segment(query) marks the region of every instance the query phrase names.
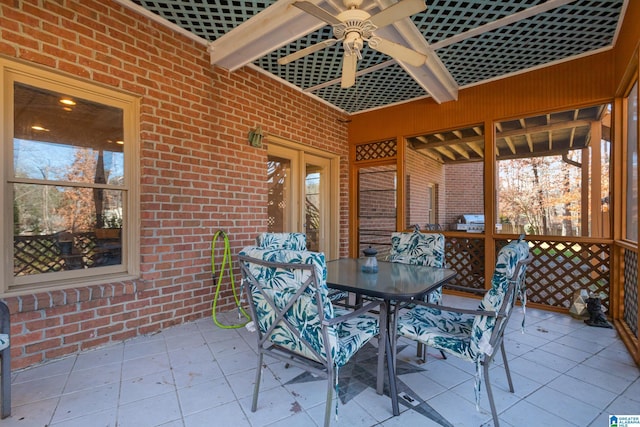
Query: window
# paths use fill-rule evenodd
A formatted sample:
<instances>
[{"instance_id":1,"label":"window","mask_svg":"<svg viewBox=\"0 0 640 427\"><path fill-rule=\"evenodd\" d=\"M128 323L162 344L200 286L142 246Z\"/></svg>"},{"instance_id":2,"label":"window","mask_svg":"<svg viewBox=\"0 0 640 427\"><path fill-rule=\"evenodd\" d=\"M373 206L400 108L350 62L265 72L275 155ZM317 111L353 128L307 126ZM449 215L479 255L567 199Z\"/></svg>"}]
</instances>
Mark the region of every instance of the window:
<instances>
[{"instance_id":1,"label":"window","mask_svg":"<svg viewBox=\"0 0 640 427\"><path fill-rule=\"evenodd\" d=\"M2 118L4 161L0 167L6 180L2 192L3 217L2 240L13 244L2 249L3 265L12 267L4 274L4 286L0 292L119 279L137 274L137 250L132 244L136 239L130 238L137 233L137 208L134 157L137 141L136 131L137 102L136 98L4 60L2 66L4 114Z\"/></svg>"},{"instance_id":2,"label":"window","mask_svg":"<svg viewBox=\"0 0 640 427\"><path fill-rule=\"evenodd\" d=\"M606 104L503 121L496 124L496 153L498 178L497 189L497 222L502 233L566 236L610 237L609 196L610 157L611 147L610 138L611 106Z\"/></svg>"}]
</instances>

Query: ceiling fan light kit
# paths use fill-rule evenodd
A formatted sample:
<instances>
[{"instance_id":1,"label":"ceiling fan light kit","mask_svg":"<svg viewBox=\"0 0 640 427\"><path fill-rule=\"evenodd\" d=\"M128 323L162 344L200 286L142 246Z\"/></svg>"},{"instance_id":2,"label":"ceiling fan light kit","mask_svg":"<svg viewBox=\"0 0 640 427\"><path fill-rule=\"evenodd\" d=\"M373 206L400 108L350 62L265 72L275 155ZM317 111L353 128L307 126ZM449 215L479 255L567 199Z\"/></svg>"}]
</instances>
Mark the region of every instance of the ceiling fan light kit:
<instances>
[{"instance_id":1,"label":"ceiling fan light kit","mask_svg":"<svg viewBox=\"0 0 640 427\"><path fill-rule=\"evenodd\" d=\"M402 0L372 16L367 11L359 9L363 0L342 0L346 10L335 16L314 4L307 1L295 1L293 5L332 26L335 39L331 39L321 42L279 59L278 64L284 65L341 41L344 49L341 84L341 88L348 88L354 85L357 68L357 60L362 58L362 51L365 40L371 49L378 51L404 63L417 67L424 65L427 59L426 55L399 44L374 35L376 29L386 26L426 9L426 5L423 0Z\"/></svg>"}]
</instances>

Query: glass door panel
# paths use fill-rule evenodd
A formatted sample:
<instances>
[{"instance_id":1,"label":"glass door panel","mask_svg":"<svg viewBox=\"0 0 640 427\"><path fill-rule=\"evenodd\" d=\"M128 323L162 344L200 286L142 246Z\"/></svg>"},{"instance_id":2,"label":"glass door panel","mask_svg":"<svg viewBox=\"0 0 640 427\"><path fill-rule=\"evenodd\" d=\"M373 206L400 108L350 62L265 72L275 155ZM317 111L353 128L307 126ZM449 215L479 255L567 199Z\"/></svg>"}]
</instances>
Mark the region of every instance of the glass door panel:
<instances>
[{"instance_id":1,"label":"glass door panel","mask_svg":"<svg viewBox=\"0 0 640 427\"><path fill-rule=\"evenodd\" d=\"M325 223L329 215L329 200L328 193L329 185L328 180L330 163L328 159L320 158L315 156L305 155L305 188L304 227L307 238L307 248L312 251L325 251L325 245L327 228Z\"/></svg>"},{"instance_id":2,"label":"glass door panel","mask_svg":"<svg viewBox=\"0 0 640 427\"><path fill-rule=\"evenodd\" d=\"M302 232L307 235L307 250L325 252L329 257L336 256L336 250L331 247L332 240L331 236L337 232L331 226L332 163L331 158L321 156L304 151L304 147L296 148L269 143L267 162L268 180L268 224L267 231L272 232Z\"/></svg>"},{"instance_id":3,"label":"glass door panel","mask_svg":"<svg viewBox=\"0 0 640 427\"><path fill-rule=\"evenodd\" d=\"M291 186L292 160L277 156L269 155L267 164L268 178L268 232L283 232L292 231L292 215L290 207L291 201Z\"/></svg>"}]
</instances>

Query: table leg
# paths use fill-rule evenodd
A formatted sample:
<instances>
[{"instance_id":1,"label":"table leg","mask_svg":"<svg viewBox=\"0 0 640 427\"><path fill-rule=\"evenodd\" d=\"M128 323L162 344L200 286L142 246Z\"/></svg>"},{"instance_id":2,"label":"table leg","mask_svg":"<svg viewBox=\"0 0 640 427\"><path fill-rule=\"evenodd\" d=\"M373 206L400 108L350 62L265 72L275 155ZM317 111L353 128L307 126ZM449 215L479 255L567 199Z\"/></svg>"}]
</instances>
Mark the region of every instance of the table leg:
<instances>
[{"instance_id":1,"label":"table leg","mask_svg":"<svg viewBox=\"0 0 640 427\"><path fill-rule=\"evenodd\" d=\"M391 349L387 345L388 340L387 339L388 334L387 332L388 324L387 307L385 302L383 302L380 307L379 320L379 327L380 329L378 339L378 354L377 377L377 382L376 389L377 393L381 395L383 394L384 380L384 373L385 353L389 353Z\"/></svg>"},{"instance_id":2,"label":"table leg","mask_svg":"<svg viewBox=\"0 0 640 427\"><path fill-rule=\"evenodd\" d=\"M394 416L399 415L399 410L395 368L395 358L393 354L394 347L392 347L391 342L389 326L389 315L390 303L385 300L381 306L380 315L380 328L378 356L377 389L378 394L383 394L384 378L384 357L386 353L387 368L389 380L389 390L392 403L392 411Z\"/></svg>"},{"instance_id":3,"label":"table leg","mask_svg":"<svg viewBox=\"0 0 640 427\"><path fill-rule=\"evenodd\" d=\"M395 363L394 362L395 358L391 353L391 351L387 351L387 361L389 376L389 383L390 393L392 401L392 407L393 415L395 416L399 415L398 397L396 379ZM387 334L386 339L386 344L387 348L390 348L390 341L389 334Z\"/></svg>"}]
</instances>

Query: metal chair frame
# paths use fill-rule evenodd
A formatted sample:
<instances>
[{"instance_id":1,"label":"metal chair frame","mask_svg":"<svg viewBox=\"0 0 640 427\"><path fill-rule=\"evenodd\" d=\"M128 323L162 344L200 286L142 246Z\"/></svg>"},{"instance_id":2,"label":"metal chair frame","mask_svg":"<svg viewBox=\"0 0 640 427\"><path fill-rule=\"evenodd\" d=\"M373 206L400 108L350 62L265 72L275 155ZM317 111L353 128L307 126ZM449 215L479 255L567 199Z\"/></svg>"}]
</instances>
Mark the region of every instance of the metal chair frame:
<instances>
[{"instance_id":1,"label":"metal chair frame","mask_svg":"<svg viewBox=\"0 0 640 427\"><path fill-rule=\"evenodd\" d=\"M412 304L463 314L468 314L476 316L496 317L496 321L493 327L489 343L491 347L495 349L499 346L503 361L510 392L514 393L514 389L504 343L504 335L508 321L512 314L518 297L524 290L527 266L534 258L530 254L526 259L518 261L513 273L508 280L508 288L502 303L498 311L488 311L476 309L467 309L456 307L450 307L438 304L433 304L422 301L414 301ZM482 354L480 362L482 368L484 381L495 427L499 427L499 420L493 396L489 375L490 366L497 352L493 351L490 355ZM456 286L446 286L460 290L485 293L489 291ZM397 315L394 319L393 331L397 331ZM438 348L454 356L458 355L443 348ZM392 352L395 356L395 347Z\"/></svg>"},{"instance_id":2,"label":"metal chair frame","mask_svg":"<svg viewBox=\"0 0 640 427\"><path fill-rule=\"evenodd\" d=\"M2 394L1 400L2 398L0 416L3 419L11 415L11 410L11 349L10 344L8 346L0 351L1 365L0 369L1 369L0 389ZM0 333L10 335L10 310L4 302L0 301Z\"/></svg>"},{"instance_id":3,"label":"metal chair frame","mask_svg":"<svg viewBox=\"0 0 640 427\"><path fill-rule=\"evenodd\" d=\"M258 347L258 359L251 411L256 412L261 377L263 356L268 355L287 364L293 365L318 376L327 378L327 388L324 426L328 427L330 423L334 386L336 382L337 370L332 357L328 328L378 308L383 305L383 301L372 302L348 314L328 319L324 318L323 297L318 286L319 282L314 265L309 264L291 263L280 263L261 260L243 255L239 255L240 265L244 281L244 286L248 286L247 293L253 318L255 322L259 321L251 290L254 286L266 300L276 316L268 330L262 332L256 324ZM263 291L263 287L259 280L253 275L248 267L247 262L275 269L310 271L310 275L282 309L278 309L274 301ZM307 289L311 289L315 294L315 299L322 328L322 336L326 358L317 352L310 343L298 330L288 323L286 318L287 312L297 300ZM271 334L277 326L285 327L312 353L316 360L310 359L290 350L277 345L270 341ZM386 326L381 322L379 332L380 336L386 336ZM384 341L377 357L384 357ZM381 375L380 369L377 375Z\"/></svg>"}]
</instances>

